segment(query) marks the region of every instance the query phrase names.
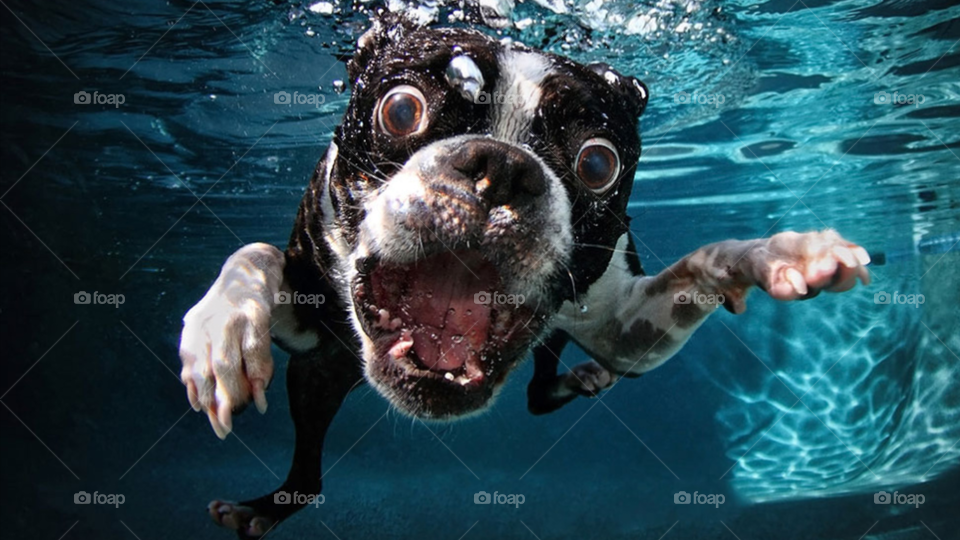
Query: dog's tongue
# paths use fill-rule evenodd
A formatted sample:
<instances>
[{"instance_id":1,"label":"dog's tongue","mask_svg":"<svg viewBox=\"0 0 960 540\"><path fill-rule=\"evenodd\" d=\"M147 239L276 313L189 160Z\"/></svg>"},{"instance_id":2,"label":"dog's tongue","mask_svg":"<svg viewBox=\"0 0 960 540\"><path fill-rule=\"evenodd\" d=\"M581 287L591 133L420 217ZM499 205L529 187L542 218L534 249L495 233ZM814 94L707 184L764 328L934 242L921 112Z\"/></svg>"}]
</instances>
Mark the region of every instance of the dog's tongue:
<instances>
[{"instance_id":1,"label":"dog's tongue","mask_svg":"<svg viewBox=\"0 0 960 540\"><path fill-rule=\"evenodd\" d=\"M437 371L453 371L459 369L472 358L474 367L487 338L490 324L490 306L476 302L477 293L493 293L498 280L494 267L478 256L463 255L459 257L451 253L433 257L417 264L409 275L411 280L409 292L411 298L409 315L414 322L413 349L425 368Z\"/></svg>"}]
</instances>

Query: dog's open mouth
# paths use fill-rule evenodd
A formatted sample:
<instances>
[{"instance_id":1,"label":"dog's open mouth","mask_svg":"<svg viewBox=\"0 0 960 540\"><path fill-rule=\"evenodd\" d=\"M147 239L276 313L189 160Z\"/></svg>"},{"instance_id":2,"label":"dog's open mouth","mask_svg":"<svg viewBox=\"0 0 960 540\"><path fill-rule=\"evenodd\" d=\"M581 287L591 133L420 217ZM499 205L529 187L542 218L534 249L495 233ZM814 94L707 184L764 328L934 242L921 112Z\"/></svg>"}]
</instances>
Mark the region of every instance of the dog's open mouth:
<instances>
[{"instance_id":1,"label":"dog's open mouth","mask_svg":"<svg viewBox=\"0 0 960 540\"><path fill-rule=\"evenodd\" d=\"M526 347L532 334L529 327L534 311L524 305L520 295L506 295L498 292L501 280L495 266L475 251L443 252L405 265L383 263L371 257L358 261L359 274L354 282L353 293L357 312L364 330L373 343L380 373L399 384L412 378L436 381L446 387L460 387L462 394L477 391L483 393L501 380L518 349Z\"/></svg>"}]
</instances>

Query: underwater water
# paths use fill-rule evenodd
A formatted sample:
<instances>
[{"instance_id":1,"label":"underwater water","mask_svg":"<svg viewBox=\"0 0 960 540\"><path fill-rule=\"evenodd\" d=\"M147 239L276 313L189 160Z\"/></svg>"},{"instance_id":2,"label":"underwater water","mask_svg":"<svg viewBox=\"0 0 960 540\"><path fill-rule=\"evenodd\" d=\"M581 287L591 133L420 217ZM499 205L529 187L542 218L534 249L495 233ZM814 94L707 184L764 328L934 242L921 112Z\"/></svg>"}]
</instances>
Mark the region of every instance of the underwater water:
<instances>
[{"instance_id":1,"label":"underwater water","mask_svg":"<svg viewBox=\"0 0 960 540\"><path fill-rule=\"evenodd\" d=\"M517 369L489 413L453 424L423 423L398 415L369 387L351 394L326 437L323 505L306 508L268 534L272 538L920 539L960 539L960 250L960 6L950 1L849 1L807 0L608 2L482 2L499 10L508 27L484 27L474 5L393 0L388 6L427 20L474 26L584 61L603 61L649 85L652 96L641 124L644 146L630 204L631 225L645 270L654 273L709 242L831 227L870 250L872 285L799 303L778 303L755 291L741 316L719 310L672 361L636 380L626 380L596 400L579 399L553 414L533 418L525 407L531 362ZM229 538L207 516L206 503L215 498L242 500L269 492L286 475L294 445L283 379L286 355L274 347L278 371L265 416L251 410L235 418L234 433L222 442L190 407L179 379L178 341L182 315L205 293L226 257L243 244L259 241L285 246L303 189L350 97L343 61L366 26L372 2L30 2L3 0L0 40L2 280L0 323L4 347L0 393L0 510L5 538ZM273 96L280 91L322 95L322 103L278 105ZM523 496L523 505L473 503L480 491ZM123 295L123 305L77 304L75 294ZM75 504L79 491L122 498L122 504ZM675 504L682 491L717 504ZM587 357L571 347L562 361L573 366ZM77 103L81 91L102 103Z\"/></svg>"}]
</instances>

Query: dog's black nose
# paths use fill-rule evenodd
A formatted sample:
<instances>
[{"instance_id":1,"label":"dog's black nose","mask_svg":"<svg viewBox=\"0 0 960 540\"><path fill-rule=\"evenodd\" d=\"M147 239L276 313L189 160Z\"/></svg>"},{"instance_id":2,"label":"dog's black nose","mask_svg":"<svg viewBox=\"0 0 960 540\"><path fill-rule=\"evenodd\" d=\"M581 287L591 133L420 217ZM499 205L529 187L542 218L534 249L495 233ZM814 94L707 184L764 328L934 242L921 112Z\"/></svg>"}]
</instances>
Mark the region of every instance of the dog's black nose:
<instances>
[{"instance_id":1,"label":"dog's black nose","mask_svg":"<svg viewBox=\"0 0 960 540\"><path fill-rule=\"evenodd\" d=\"M472 182L476 194L494 207L518 202L522 199L542 195L546 190L547 184L542 165L529 154L514 146L491 139L475 139L462 144L450 154L447 164L466 180Z\"/></svg>"}]
</instances>

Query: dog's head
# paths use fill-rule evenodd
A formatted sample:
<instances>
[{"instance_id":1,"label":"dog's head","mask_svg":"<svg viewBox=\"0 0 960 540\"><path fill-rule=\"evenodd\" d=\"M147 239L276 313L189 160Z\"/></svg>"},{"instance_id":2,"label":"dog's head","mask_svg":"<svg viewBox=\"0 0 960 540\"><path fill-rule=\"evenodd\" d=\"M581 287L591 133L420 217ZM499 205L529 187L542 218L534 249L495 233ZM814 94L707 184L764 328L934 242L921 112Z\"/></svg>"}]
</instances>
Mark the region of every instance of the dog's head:
<instances>
[{"instance_id":1,"label":"dog's head","mask_svg":"<svg viewBox=\"0 0 960 540\"><path fill-rule=\"evenodd\" d=\"M379 20L359 41L357 52L347 66L353 91L347 112L317 177L324 194L326 239L335 254L338 278L352 305L353 322L361 339L366 378L397 407L408 414L434 418L459 416L484 408L510 371L540 337L563 302L575 299L605 271L617 239L627 230L625 212L640 151L638 120L649 95L644 85L601 64L584 65L465 29L427 29L391 17Z\"/></svg>"}]
</instances>

